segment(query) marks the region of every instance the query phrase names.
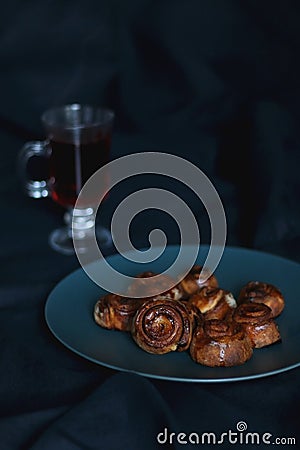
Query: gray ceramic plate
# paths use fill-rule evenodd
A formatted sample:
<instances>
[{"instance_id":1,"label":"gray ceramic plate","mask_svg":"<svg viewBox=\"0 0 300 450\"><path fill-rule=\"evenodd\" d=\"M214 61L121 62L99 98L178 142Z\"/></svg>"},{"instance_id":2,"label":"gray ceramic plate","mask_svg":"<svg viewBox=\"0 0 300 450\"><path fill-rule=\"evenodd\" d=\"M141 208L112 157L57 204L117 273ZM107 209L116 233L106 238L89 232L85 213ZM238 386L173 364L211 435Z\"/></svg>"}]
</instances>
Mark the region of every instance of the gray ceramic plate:
<instances>
[{"instance_id":1,"label":"gray ceramic plate","mask_svg":"<svg viewBox=\"0 0 300 450\"><path fill-rule=\"evenodd\" d=\"M300 264L274 255L242 248L227 247L215 272L221 287L230 290L237 295L242 285L251 280L259 280L274 284L281 289L286 301L286 307L281 316L277 319L283 342L261 349L256 349L251 359L243 365L231 368L208 368L193 362L188 352L181 353L175 352L164 355L152 355L145 352L136 345L128 333L102 329L93 321L93 308L98 297L104 293L86 274L82 269L78 269L60 282L51 293L46 303L45 315L48 326L57 339L72 351L93 362L113 369L137 373L148 377L186 382L221 382L260 378L293 369L300 365ZM178 252L178 246L168 246L161 258L146 266L133 265L119 255L108 257L107 261L121 272L131 275L147 270L159 272L165 269L165 265L174 260ZM208 247L201 246L198 262L203 263ZM95 263L101 271L101 260Z\"/></svg>"}]
</instances>

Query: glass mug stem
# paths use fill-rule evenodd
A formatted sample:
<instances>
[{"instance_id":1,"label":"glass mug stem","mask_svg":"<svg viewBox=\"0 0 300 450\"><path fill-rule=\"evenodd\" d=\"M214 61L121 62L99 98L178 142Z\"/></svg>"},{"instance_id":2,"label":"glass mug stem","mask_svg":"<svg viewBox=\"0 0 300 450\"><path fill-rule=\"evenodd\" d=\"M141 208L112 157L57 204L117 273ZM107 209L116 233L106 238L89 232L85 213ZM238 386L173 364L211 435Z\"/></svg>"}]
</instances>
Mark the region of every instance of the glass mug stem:
<instances>
[{"instance_id":1,"label":"glass mug stem","mask_svg":"<svg viewBox=\"0 0 300 450\"><path fill-rule=\"evenodd\" d=\"M50 246L56 250L64 254L74 254L73 242L73 238L78 242L82 241L82 246L78 245L80 254L86 252L89 239L93 237L93 233L95 233L95 222L96 220L94 208L76 209L78 208L69 208L64 215L64 220L66 227L55 230L50 234L49 239Z\"/></svg>"},{"instance_id":2,"label":"glass mug stem","mask_svg":"<svg viewBox=\"0 0 300 450\"><path fill-rule=\"evenodd\" d=\"M93 208L89 208L81 209L74 208L74 209L67 211L64 216L65 223L70 227L72 237L79 239L85 239L92 231L95 226L95 213Z\"/></svg>"}]
</instances>

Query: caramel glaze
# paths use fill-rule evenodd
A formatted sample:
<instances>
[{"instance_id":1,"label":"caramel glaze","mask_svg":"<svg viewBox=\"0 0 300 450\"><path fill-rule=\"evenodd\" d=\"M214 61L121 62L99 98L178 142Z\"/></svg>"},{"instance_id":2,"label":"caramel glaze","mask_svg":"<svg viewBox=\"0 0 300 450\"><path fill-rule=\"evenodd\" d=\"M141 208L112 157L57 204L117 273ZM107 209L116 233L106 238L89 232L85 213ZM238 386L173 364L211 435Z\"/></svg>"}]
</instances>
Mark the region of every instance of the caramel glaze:
<instances>
[{"instance_id":1,"label":"caramel glaze","mask_svg":"<svg viewBox=\"0 0 300 450\"><path fill-rule=\"evenodd\" d=\"M182 298L182 290L179 285L176 285L176 281L171 279L168 275L160 275L150 271L146 271L136 275L135 279L128 288L127 293L129 297L141 297L149 299L160 296L164 298L170 298L168 299L178 300ZM161 290L161 294L158 295L156 294L157 290ZM170 284L174 285L174 288L169 289ZM152 277L156 277L155 279Z\"/></svg>"},{"instance_id":2,"label":"caramel glaze","mask_svg":"<svg viewBox=\"0 0 300 450\"><path fill-rule=\"evenodd\" d=\"M179 284L180 288L182 289L183 295L186 298L196 293L201 289L206 286L214 287L218 287L218 282L215 276L210 273L208 269L204 269L201 275L202 268L203 267L199 265L195 265ZM208 275L209 277L204 281L203 275Z\"/></svg>"},{"instance_id":3,"label":"caramel glaze","mask_svg":"<svg viewBox=\"0 0 300 450\"><path fill-rule=\"evenodd\" d=\"M132 336L137 345L149 353L158 354L164 354L173 351L185 351L189 346L191 341L193 325L193 319L186 305L180 301L175 301L167 299L156 299L147 300L137 311L132 324Z\"/></svg>"},{"instance_id":4,"label":"caramel glaze","mask_svg":"<svg viewBox=\"0 0 300 450\"><path fill-rule=\"evenodd\" d=\"M249 281L241 290L238 299L238 304L248 301L266 304L272 311L272 316L276 317L280 315L284 308L285 304L284 298L281 292L278 288L271 284L258 281Z\"/></svg>"},{"instance_id":5,"label":"caramel glaze","mask_svg":"<svg viewBox=\"0 0 300 450\"><path fill-rule=\"evenodd\" d=\"M211 319L225 319L228 314L231 314L232 310L236 307L236 302L233 296L230 292L217 287L206 286L202 288L199 292L193 295L189 298L188 303L193 305L198 308L203 315L206 320Z\"/></svg>"},{"instance_id":6,"label":"caramel glaze","mask_svg":"<svg viewBox=\"0 0 300 450\"><path fill-rule=\"evenodd\" d=\"M177 284L167 276L161 275L157 278L155 273L150 271L138 274L128 289L127 297L109 293L101 297L96 303L94 309L94 318L97 324L104 328L130 332L137 345L148 353L163 354L173 351L184 351L189 349L193 361L211 367L229 367L241 365L251 358L254 348L261 348L280 341L281 337L278 327L274 319L281 313L284 307L284 299L280 291L273 285L257 281L248 282L241 290L237 302L229 291L219 288L217 278L207 270L205 274L208 278L204 281L200 275L203 266L195 265L184 279ZM154 295L158 286L162 294ZM174 287L169 290L170 280ZM149 282L153 277L153 283Z\"/></svg>"},{"instance_id":7,"label":"caramel glaze","mask_svg":"<svg viewBox=\"0 0 300 450\"><path fill-rule=\"evenodd\" d=\"M104 328L130 332L132 320L138 308L144 303L145 299L140 299L123 297L119 295L109 293L101 297L96 303L94 309L94 318L97 324Z\"/></svg>"},{"instance_id":8,"label":"caramel glaze","mask_svg":"<svg viewBox=\"0 0 300 450\"><path fill-rule=\"evenodd\" d=\"M226 320L211 319L203 322L203 324L197 327L193 335L190 347L190 353L193 360L198 363L206 366L215 367L230 367L243 364L250 359L253 353L253 349L249 338L244 332L241 326L232 321Z\"/></svg>"},{"instance_id":9,"label":"caramel glaze","mask_svg":"<svg viewBox=\"0 0 300 450\"><path fill-rule=\"evenodd\" d=\"M240 324L250 339L254 348L261 348L280 341L281 337L278 327L273 318L271 309L266 305L262 303L248 302L239 305L233 313L233 321Z\"/></svg>"},{"instance_id":10,"label":"caramel glaze","mask_svg":"<svg viewBox=\"0 0 300 450\"><path fill-rule=\"evenodd\" d=\"M187 309L191 319L192 327L193 329L197 327L199 325L203 323L204 317L200 310L194 305L190 303L187 301L182 301L185 305Z\"/></svg>"}]
</instances>

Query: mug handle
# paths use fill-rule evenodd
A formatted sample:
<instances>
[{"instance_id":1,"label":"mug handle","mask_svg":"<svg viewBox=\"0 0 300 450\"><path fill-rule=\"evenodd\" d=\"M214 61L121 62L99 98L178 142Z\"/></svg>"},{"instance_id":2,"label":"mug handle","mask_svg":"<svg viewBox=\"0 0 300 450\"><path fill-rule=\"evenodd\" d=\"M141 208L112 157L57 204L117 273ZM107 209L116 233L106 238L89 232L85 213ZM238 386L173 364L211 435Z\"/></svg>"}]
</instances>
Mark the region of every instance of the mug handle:
<instances>
[{"instance_id":1,"label":"mug handle","mask_svg":"<svg viewBox=\"0 0 300 450\"><path fill-rule=\"evenodd\" d=\"M28 175L28 161L33 157L42 157L47 158L48 145L47 141L30 141L25 144L22 148L18 156L18 170L20 178L23 183L23 186L28 196L36 199L39 198L44 198L50 196L49 180L32 180Z\"/></svg>"}]
</instances>

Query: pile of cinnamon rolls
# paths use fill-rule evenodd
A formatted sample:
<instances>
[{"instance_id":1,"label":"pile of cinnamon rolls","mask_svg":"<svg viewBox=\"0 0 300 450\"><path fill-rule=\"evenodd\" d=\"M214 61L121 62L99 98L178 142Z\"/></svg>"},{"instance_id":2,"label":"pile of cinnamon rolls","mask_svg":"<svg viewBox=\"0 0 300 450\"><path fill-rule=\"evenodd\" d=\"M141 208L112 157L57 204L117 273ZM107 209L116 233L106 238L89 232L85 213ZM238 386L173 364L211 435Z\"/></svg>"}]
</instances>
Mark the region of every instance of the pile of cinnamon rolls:
<instances>
[{"instance_id":1,"label":"pile of cinnamon rolls","mask_svg":"<svg viewBox=\"0 0 300 450\"><path fill-rule=\"evenodd\" d=\"M94 319L100 327L128 332L139 347L151 354L165 354L172 351L188 351L195 362L209 367L230 367L243 364L250 359L255 349L267 346L281 340L279 328L275 320L281 313L285 305L284 298L279 289L271 284L258 281L251 281L241 288L237 301L231 292L221 288L215 275L208 273L208 278L203 276L202 267L197 265L176 285L162 294L155 296L151 295L151 279L155 274L151 272L145 272L138 275L128 289L128 297L109 293L98 299L94 308ZM163 292L164 281L170 281L163 276L159 278ZM142 290L145 294L143 298L136 298L136 294Z\"/></svg>"}]
</instances>

